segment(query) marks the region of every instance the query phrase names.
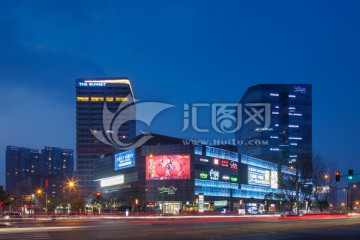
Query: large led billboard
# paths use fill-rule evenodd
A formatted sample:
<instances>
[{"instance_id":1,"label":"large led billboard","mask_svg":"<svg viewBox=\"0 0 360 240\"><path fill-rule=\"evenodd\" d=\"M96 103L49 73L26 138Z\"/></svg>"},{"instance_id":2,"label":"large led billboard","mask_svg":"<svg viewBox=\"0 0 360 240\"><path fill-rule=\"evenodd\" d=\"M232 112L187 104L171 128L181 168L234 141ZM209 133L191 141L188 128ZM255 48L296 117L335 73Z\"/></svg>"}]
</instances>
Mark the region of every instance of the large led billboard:
<instances>
[{"instance_id":1,"label":"large led billboard","mask_svg":"<svg viewBox=\"0 0 360 240\"><path fill-rule=\"evenodd\" d=\"M252 166L248 166L248 183L254 185L266 186L270 187L271 183L271 171L257 167Z\"/></svg>"},{"instance_id":2,"label":"large led billboard","mask_svg":"<svg viewBox=\"0 0 360 240\"><path fill-rule=\"evenodd\" d=\"M135 154L133 149L121 153L115 154L115 171L118 170L135 166Z\"/></svg>"},{"instance_id":3,"label":"large led billboard","mask_svg":"<svg viewBox=\"0 0 360 240\"><path fill-rule=\"evenodd\" d=\"M190 179L190 154L177 154L175 155L159 155L155 156L151 155L146 157L146 180L159 180L182 179Z\"/></svg>"}]
</instances>

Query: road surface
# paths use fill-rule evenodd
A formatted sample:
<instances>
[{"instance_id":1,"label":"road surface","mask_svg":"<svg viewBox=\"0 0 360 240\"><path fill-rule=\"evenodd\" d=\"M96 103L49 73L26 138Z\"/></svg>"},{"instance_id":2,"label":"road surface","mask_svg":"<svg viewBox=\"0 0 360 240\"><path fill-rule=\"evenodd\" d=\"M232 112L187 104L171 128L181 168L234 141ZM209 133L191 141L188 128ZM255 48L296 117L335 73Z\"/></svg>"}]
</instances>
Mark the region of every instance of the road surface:
<instances>
[{"instance_id":1,"label":"road surface","mask_svg":"<svg viewBox=\"0 0 360 240\"><path fill-rule=\"evenodd\" d=\"M93 239L134 239L138 240L145 239L154 239L158 240L165 239L190 239L233 240L238 239L242 240L285 239L315 239L338 240L342 239L351 240L360 239L360 216L341 216L331 217L327 216L311 217L293 217L287 218L262 216L262 217L233 218L229 217L215 218L170 218L108 218L104 219L96 218L44 220L40 219L23 221L0 222L0 239L12 240L13 239L24 239L28 240L37 239L64 240Z\"/></svg>"}]
</instances>

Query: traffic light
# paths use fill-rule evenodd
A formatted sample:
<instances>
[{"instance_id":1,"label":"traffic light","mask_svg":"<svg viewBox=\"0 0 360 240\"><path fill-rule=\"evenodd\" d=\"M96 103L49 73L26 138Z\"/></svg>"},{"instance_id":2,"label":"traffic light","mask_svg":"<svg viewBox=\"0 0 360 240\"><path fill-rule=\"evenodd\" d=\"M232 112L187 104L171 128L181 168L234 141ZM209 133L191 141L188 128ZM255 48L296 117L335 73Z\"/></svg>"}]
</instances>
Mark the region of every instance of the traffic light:
<instances>
[{"instance_id":1,"label":"traffic light","mask_svg":"<svg viewBox=\"0 0 360 240\"><path fill-rule=\"evenodd\" d=\"M353 179L353 170L349 170L348 173L348 179L351 180Z\"/></svg>"},{"instance_id":2,"label":"traffic light","mask_svg":"<svg viewBox=\"0 0 360 240\"><path fill-rule=\"evenodd\" d=\"M99 200L101 196L101 193L99 192L96 193L96 198Z\"/></svg>"},{"instance_id":3,"label":"traffic light","mask_svg":"<svg viewBox=\"0 0 360 240\"><path fill-rule=\"evenodd\" d=\"M340 173L341 172L337 171L336 170L335 175L336 182L339 182L340 180Z\"/></svg>"}]
</instances>

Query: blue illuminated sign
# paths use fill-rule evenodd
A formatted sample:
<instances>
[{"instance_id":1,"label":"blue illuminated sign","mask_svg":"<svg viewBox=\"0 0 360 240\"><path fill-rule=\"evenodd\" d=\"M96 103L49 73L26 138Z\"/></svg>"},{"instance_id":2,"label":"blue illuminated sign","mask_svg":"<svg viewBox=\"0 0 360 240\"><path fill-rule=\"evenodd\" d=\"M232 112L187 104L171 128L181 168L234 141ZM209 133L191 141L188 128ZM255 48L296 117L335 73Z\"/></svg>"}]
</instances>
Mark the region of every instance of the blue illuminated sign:
<instances>
[{"instance_id":1,"label":"blue illuminated sign","mask_svg":"<svg viewBox=\"0 0 360 240\"><path fill-rule=\"evenodd\" d=\"M129 150L124 152L116 154L115 155L115 170L118 170L135 166L135 157L134 150Z\"/></svg>"},{"instance_id":2,"label":"blue illuminated sign","mask_svg":"<svg viewBox=\"0 0 360 240\"><path fill-rule=\"evenodd\" d=\"M81 87L105 87L107 83L105 82L95 82L87 81L89 82L82 81L84 82L79 81L78 84Z\"/></svg>"}]
</instances>

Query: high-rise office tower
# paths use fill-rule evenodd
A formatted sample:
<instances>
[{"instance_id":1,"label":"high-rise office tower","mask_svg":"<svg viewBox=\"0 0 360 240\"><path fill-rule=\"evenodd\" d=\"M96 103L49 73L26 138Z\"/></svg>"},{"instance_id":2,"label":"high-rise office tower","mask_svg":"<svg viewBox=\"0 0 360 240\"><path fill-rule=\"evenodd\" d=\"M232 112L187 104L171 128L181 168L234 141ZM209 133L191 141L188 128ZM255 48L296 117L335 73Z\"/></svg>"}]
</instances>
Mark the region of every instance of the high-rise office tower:
<instances>
[{"instance_id":1,"label":"high-rise office tower","mask_svg":"<svg viewBox=\"0 0 360 240\"><path fill-rule=\"evenodd\" d=\"M93 178L94 164L103 154L115 152L117 148L113 146L120 142L131 142L136 133L136 128L135 121L130 121L135 119L135 106L128 108L127 103L131 104L131 98L134 98L130 82L128 78L101 78L99 79L77 79L76 84L76 167L78 183L83 189L93 189L97 186ZM96 138L93 134L101 133L103 139Z\"/></svg>"},{"instance_id":2,"label":"high-rise office tower","mask_svg":"<svg viewBox=\"0 0 360 240\"><path fill-rule=\"evenodd\" d=\"M60 180L65 181L69 178L73 178L74 174L74 161L73 150L60 148L56 147L50 147L46 146L42 151L42 165L41 163L42 171L42 175L47 176L51 176L55 178Z\"/></svg>"},{"instance_id":3,"label":"high-rise office tower","mask_svg":"<svg viewBox=\"0 0 360 240\"><path fill-rule=\"evenodd\" d=\"M6 153L6 191L9 193L14 193L15 189L15 183L24 178L39 175L41 172L41 154L36 149L22 148L24 147L7 146Z\"/></svg>"},{"instance_id":4,"label":"high-rise office tower","mask_svg":"<svg viewBox=\"0 0 360 240\"><path fill-rule=\"evenodd\" d=\"M238 148L239 153L284 165L305 166L311 167L312 153L312 84L262 84L253 86L248 88L241 100L243 119L245 119L242 126L236 133L236 140L241 143Z\"/></svg>"}]
</instances>

